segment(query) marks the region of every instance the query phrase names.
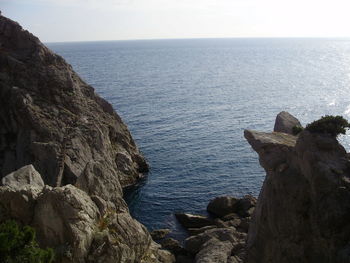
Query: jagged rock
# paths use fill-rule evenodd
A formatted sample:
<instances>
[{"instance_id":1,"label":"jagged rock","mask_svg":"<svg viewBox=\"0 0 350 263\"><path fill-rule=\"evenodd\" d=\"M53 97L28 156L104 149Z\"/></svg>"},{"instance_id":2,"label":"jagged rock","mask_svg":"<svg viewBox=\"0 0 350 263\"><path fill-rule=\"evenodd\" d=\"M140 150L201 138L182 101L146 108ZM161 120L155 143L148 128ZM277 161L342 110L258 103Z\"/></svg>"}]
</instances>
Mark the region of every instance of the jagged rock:
<instances>
[{"instance_id":1,"label":"jagged rock","mask_svg":"<svg viewBox=\"0 0 350 263\"><path fill-rule=\"evenodd\" d=\"M33 166L28 165L6 176L1 180L4 186L0 187L0 222L9 219L14 219L24 224L28 224L31 223L34 215L34 208L36 204L36 200L41 192L44 186L43 182L39 173L35 170Z\"/></svg>"},{"instance_id":2,"label":"jagged rock","mask_svg":"<svg viewBox=\"0 0 350 263\"><path fill-rule=\"evenodd\" d=\"M150 233L151 235L153 240L159 240L165 238L165 236L166 236L172 231L169 229L156 229L158 230L154 230Z\"/></svg>"},{"instance_id":3,"label":"jagged rock","mask_svg":"<svg viewBox=\"0 0 350 263\"><path fill-rule=\"evenodd\" d=\"M231 254L231 251L233 247L232 243L228 241L221 241L215 238L212 238L203 244L202 248L197 254L195 258L195 262L198 263L227 263L228 259L228 258Z\"/></svg>"},{"instance_id":4,"label":"jagged rock","mask_svg":"<svg viewBox=\"0 0 350 263\"><path fill-rule=\"evenodd\" d=\"M224 217L227 216L231 214L237 214L241 217L245 217L249 216L253 213L255 205L256 205L256 198L250 195L243 196L245 197L239 199L234 197L228 196L224 196L218 197L209 202L208 206L207 207L208 212L210 212L220 217L226 218ZM227 217L226 220L228 220Z\"/></svg>"},{"instance_id":5,"label":"jagged rock","mask_svg":"<svg viewBox=\"0 0 350 263\"><path fill-rule=\"evenodd\" d=\"M257 202L257 199L254 197L250 195L247 195L240 199L239 199L234 208L234 212L238 214L241 217L247 217L251 216L253 212Z\"/></svg>"},{"instance_id":6,"label":"jagged rock","mask_svg":"<svg viewBox=\"0 0 350 263\"><path fill-rule=\"evenodd\" d=\"M176 213L175 215L180 224L186 228L199 228L211 225L215 225L214 221L211 219L201 215L196 215L185 213Z\"/></svg>"},{"instance_id":7,"label":"jagged rock","mask_svg":"<svg viewBox=\"0 0 350 263\"><path fill-rule=\"evenodd\" d=\"M35 227L40 245L45 246L53 246L58 255L57 262L69 263L74 262L103 262L166 263L175 261L174 256L163 250L153 242L147 230L130 216L126 203L122 198L122 189L136 182L149 167L134 142L126 126L110 104L95 93L93 88L84 82L62 58L48 49L34 36L10 19L0 16L0 179L30 163L40 174L45 184L58 187L43 186L39 181L30 181L33 176L38 179L34 172L30 174L31 168L25 168L26 174L25 181L12 175L3 181L11 186L0 186L0 221L10 218ZM21 185L24 181L32 184Z\"/></svg>"},{"instance_id":8,"label":"jagged rock","mask_svg":"<svg viewBox=\"0 0 350 263\"><path fill-rule=\"evenodd\" d=\"M274 128L274 132L281 132L291 134L293 134L293 127L295 126L302 127L300 122L299 121L299 120L289 113L284 111L281 111L276 117Z\"/></svg>"},{"instance_id":9,"label":"jagged rock","mask_svg":"<svg viewBox=\"0 0 350 263\"><path fill-rule=\"evenodd\" d=\"M33 223L32 224L37 230L38 239L40 243L50 247L58 247L66 243L70 245L71 261L82 262L89 250L95 230L96 220L98 216L98 209L89 196L84 192L71 185L55 188L45 187L43 191L37 199L37 203L35 206Z\"/></svg>"},{"instance_id":10,"label":"jagged rock","mask_svg":"<svg viewBox=\"0 0 350 263\"><path fill-rule=\"evenodd\" d=\"M89 197L87 193L71 185L53 188L49 186L28 185L20 185L16 184L11 186L0 186L0 222L7 219L13 219L36 228L39 245L52 247L56 250L57 262L121 262L168 263L175 262L175 257L168 252L162 250L152 240L145 227L132 218L127 210L117 210L109 208L108 202L97 196ZM29 174L33 171L30 169L24 169Z\"/></svg>"},{"instance_id":11,"label":"jagged rock","mask_svg":"<svg viewBox=\"0 0 350 263\"><path fill-rule=\"evenodd\" d=\"M185 249L192 253L193 254L197 254L201 249L204 243L213 238L215 238L221 241L229 241L232 243L237 243L239 239L245 238L244 237L243 233L239 233L233 228L227 227L229 228L219 228L207 230L203 233L193 236L190 237L185 240Z\"/></svg>"},{"instance_id":12,"label":"jagged rock","mask_svg":"<svg viewBox=\"0 0 350 263\"><path fill-rule=\"evenodd\" d=\"M51 51L42 44L39 39L23 29L19 24L3 16L0 16L0 121L2 125L0 131L0 178L28 164L32 164L43 177L45 183L55 187L57 183L64 185L76 183L80 176L86 176L85 171L93 169L89 163L99 163L101 181L107 181L111 179L117 190L114 194L121 196L120 188L133 184L140 178L140 173L148 171L148 167L133 140L126 126L110 104L95 93L93 88L84 82L62 58ZM58 175L62 172L62 178ZM115 184L118 180L119 185Z\"/></svg>"},{"instance_id":13,"label":"jagged rock","mask_svg":"<svg viewBox=\"0 0 350 263\"><path fill-rule=\"evenodd\" d=\"M216 215L220 217L223 217L229 214L234 212L234 208L238 200L237 198L229 196L219 196L221 197L216 197L216 198L210 201L207 207L207 211Z\"/></svg>"},{"instance_id":14,"label":"jagged rock","mask_svg":"<svg viewBox=\"0 0 350 263\"><path fill-rule=\"evenodd\" d=\"M265 262L273 263L296 262L305 263L310 262L331 263L349 262L348 254L350 239L350 228L348 223L350 219L350 163L345 150L334 137L318 134L312 134L307 131L301 132L298 138L282 133L265 133L249 131L245 131L245 137L259 156L260 163L266 171L266 177L249 228L247 246L247 263Z\"/></svg>"},{"instance_id":15,"label":"jagged rock","mask_svg":"<svg viewBox=\"0 0 350 263\"><path fill-rule=\"evenodd\" d=\"M165 239L160 241L160 243L162 247L163 248L170 251L175 255L183 254L187 254L186 250L183 248L179 241L176 240L172 238L167 238Z\"/></svg>"},{"instance_id":16,"label":"jagged rock","mask_svg":"<svg viewBox=\"0 0 350 263\"><path fill-rule=\"evenodd\" d=\"M191 236L196 235L197 235L206 231L207 230L217 228L217 226L215 225L210 225L212 226L207 226L199 228L191 228L187 229L189 233Z\"/></svg>"},{"instance_id":17,"label":"jagged rock","mask_svg":"<svg viewBox=\"0 0 350 263\"><path fill-rule=\"evenodd\" d=\"M25 185L34 185L39 187L44 187L44 183L41 177L41 176L35 169L32 165L27 165L9 174L2 178L1 183L2 181L2 185L10 186L16 188L21 187Z\"/></svg>"}]
</instances>

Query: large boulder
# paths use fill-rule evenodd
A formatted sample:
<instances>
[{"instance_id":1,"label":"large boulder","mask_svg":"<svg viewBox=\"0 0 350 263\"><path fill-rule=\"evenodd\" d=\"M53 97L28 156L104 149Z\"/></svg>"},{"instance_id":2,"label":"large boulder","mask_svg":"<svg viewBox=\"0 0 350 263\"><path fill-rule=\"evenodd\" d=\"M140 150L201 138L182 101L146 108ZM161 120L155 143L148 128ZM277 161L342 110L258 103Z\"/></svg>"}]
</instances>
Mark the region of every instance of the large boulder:
<instances>
[{"instance_id":1,"label":"large boulder","mask_svg":"<svg viewBox=\"0 0 350 263\"><path fill-rule=\"evenodd\" d=\"M186 228L199 228L211 225L215 225L215 222L211 219L207 217L200 215L196 215L185 213L176 213L175 215L177 220L181 223L180 224Z\"/></svg>"},{"instance_id":2,"label":"large boulder","mask_svg":"<svg viewBox=\"0 0 350 263\"><path fill-rule=\"evenodd\" d=\"M207 211L217 216L225 218L225 216L227 216L231 214L237 214L241 217L245 217L249 216L253 213L255 205L256 205L256 198L250 195L247 195L242 198L239 199L234 197L228 196L221 196L214 199L210 201L207 207Z\"/></svg>"},{"instance_id":3,"label":"large boulder","mask_svg":"<svg viewBox=\"0 0 350 263\"><path fill-rule=\"evenodd\" d=\"M266 176L249 228L247 244L247 263L278 263L296 262L305 263L309 262L330 263L349 262L350 227L348 223L350 219L350 163L345 150L334 137L322 134L314 134L304 131L297 137L283 133L265 133L245 130L245 137L259 156L260 163L266 171Z\"/></svg>"},{"instance_id":4,"label":"large boulder","mask_svg":"<svg viewBox=\"0 0 350 263\"><path fill-rule=\"evenodd\" d=\"M185 240L185 246L186 250L187 250L193 254L197 254L202 248L203 245L209 240L213 238L223 242L224 241L229 241L232 243L237 243L239 239L240 239L244 238L244 234L239 233L233 228L227 227L229 228L219 228L206 230L206 231L197 235L193 236L190 237Z\"/></svg>"},{"instance_id":5,"label":"large boulder","mask_svg":"<svg viewBox=\"0 0 350 263\"><path fill-rule=\"evenodd\" d=\"M231 254L233 247L232 243L228 241L224 241L222 242L215 238L213 238L209 240L202 246L202 248L197 254L195 258L195 263L227 263L228 259Z\"/></svg>"},{"instance_id":6,"label":"large boulder","mask_svg":"<svg viewBox=\"0 0 350 263\"><path fill-rule=\"evenodd\" d=\"M301 122L300 124L299 120L289 113L285 111L281 111L276 117L274 128L274 132L281 132L291 134L293 134L293 127L298 126L296 127L301 127Z\"/></svg>"},{"instance_id":7,"label":"large boulder","mask_svg":"<svg viewBox=\"0 0 350 263\"><path fill-rule=\"evenodd\" d=\"M44 183L41 177L41 176L35 169L32 165L27 165L3 177L1 181L2 185L4 185L16 188L21 187L25 185L34 185L39 187L44 187Z\"/></svg>"},{"instance_id":8,"label":"large boulder","mask_svg":"<svg viewBox=\"0 0 350 263\"><path fill-rule=\"evenodd\" d=\"M146 228L130 216L128 209L123 206L119 207L110 207L107 201L96 195L91 197L85 192L72 185L57 187L43 186L35 184L18 184L11 180L11 185L0 186L0 222L11 218L26 225L30 225L36 229L39 244L44 247L52 247L56 253L56 262L68 263L75 262L101 262L170 263L175 261L174 256L169 252L161 249L157 244L153 242ZM41 176L28 165L18 171L21 176L11 176L11 178L28 178L33 175Z\"/></svg>"},{"instance_id":9,"label":"large boulder","mask_svg":"<svg viewBox=\"0 0 350 263\"><path fill-rule=\"evenodd\" d=\"M234 209L236 204L238 201L238 199L234 197L228 196L219 196L221 197L216 197L216 198L210 201L207 207L207 211L216 215L220 217L223 217L229 214L234 213Z\"/></svg>"}]
</instances>

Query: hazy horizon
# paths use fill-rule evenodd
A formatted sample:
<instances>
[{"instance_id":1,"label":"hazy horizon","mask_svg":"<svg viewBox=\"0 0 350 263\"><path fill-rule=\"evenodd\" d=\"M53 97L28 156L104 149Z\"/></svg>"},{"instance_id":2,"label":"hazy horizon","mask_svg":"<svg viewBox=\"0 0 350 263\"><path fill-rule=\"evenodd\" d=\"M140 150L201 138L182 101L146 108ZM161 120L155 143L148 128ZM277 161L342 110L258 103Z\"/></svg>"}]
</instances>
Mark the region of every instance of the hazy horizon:
<instances>
[{"instance_id":1,"label":"hazy horizon","mask_svg":"<svg viewBox=\"0 0 350 263\"><path fill-rule=\"evenodd\" d=\"M3 15L17 21L25 28L37 36L45 43L62 42L103 41L173 39L241 38L350 38L348 27L350 20L348 13L350 3L345 0L296 0L292 1L264 0L194 0L188 1L180 0L41 0L0 0L0 8Z\"/></svg>"}]
</instances>

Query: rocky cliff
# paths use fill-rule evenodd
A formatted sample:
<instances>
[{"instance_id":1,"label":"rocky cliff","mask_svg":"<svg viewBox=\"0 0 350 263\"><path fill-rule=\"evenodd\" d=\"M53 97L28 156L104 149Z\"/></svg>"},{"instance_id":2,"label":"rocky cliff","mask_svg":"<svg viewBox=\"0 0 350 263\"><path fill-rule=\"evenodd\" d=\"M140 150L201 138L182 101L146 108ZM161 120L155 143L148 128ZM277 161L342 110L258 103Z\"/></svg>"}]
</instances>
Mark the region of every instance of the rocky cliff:
<instances>
[{"instance_id":1,"label":"rocky cliff","mask_svg":"<svg viewBox=\"0 0 350 263\"><path fill-rule=\"evenodd\" d=\"M58 184L78 184L84 187L88 187L91 173L100 173L102 177L108 177L108 181L114 182L115 190L120 192L120 188L134 183L148 168L144 159L140 154L127 128L110 104L95 93L93 88L84 82L62 58L49 50L34 36L28 32L23 30L20 25L0 15L0 123L0 173L1 177L27 164L32 164L44 177L45 183L54 186Z\"/></svg>"},{"instance_id":2,"label":"rocky cliff","mask_svg":"<svg viewBox=\"0 0 350 263\"><path fill-rule=\"evenodd\" d=\"M132 218L122 197L122 188L135 183L148 169L146 162L140 153L127 128L110 104L95 93L93 88L84 82L62 58L48 49L34 36L24 29L17 23L0 15L0 176L3 180L0 189L0 221L12 218L20 222L34 226L37 231L40 244L51 246L55 249L58 261L63 262L172 262L173 258L168 252L161 250L152 240L145 227Z\"/></svg>"},{"instance_id":3,"label":"rocky cliff","mask_svg":"<svg viewBox=\"0 0 350 263\"><path fill-rule=\"evenodd\" d=\"M255 263L314 262L322 263L339 262L350 262L350 162L345 150L334 137L323 134L314 134L304 131L297 137L290 134L279 132L266 133L246 130L244 136L259 155L260 163L266 172L266 176L249 229L247 244L247 263Z\"/></svg>"}]
</instances>

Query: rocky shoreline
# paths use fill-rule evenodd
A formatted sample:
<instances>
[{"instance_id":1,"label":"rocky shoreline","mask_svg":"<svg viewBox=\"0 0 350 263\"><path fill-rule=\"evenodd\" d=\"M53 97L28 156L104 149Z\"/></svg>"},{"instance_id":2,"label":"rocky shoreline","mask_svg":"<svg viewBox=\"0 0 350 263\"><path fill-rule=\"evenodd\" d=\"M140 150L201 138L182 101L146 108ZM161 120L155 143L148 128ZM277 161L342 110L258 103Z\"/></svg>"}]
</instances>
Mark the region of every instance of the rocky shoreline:
<instances>
[{"instance_id":1,"label":"rocky shoreline","mask_svg":"<svg viewBox=\"0 0 350 263\"><path fill-rule=\"evenodd\" d=\"M189 236L183 243L168 237L169 231L165 229L153 231L151 235L144 226L130 216L128 207L123 198L123 189L136 183L148 170L147 162L138 149L124 123L109 103L95 94L94 89L83 81L63 59L44 46L39 40L15 22L0 15L0 223L10 219L35 228L40 246L53 248L56 256L55 261L65 263L81 262L188 263L285 263L303 262L332 263L350 263L350 163L349 156L333 135L314 133L304 130L294 136L295 127L301 127L300 121L285 111L278 114L273 132L261 132L246 130L243 135L259 156L260 165L266 170L266 177L258 199L248 195L241 198L222 196L210 201L207 207L210 217L181 213L176 214L177 220L187 229Z\"/></svg>"}]
</instances>

